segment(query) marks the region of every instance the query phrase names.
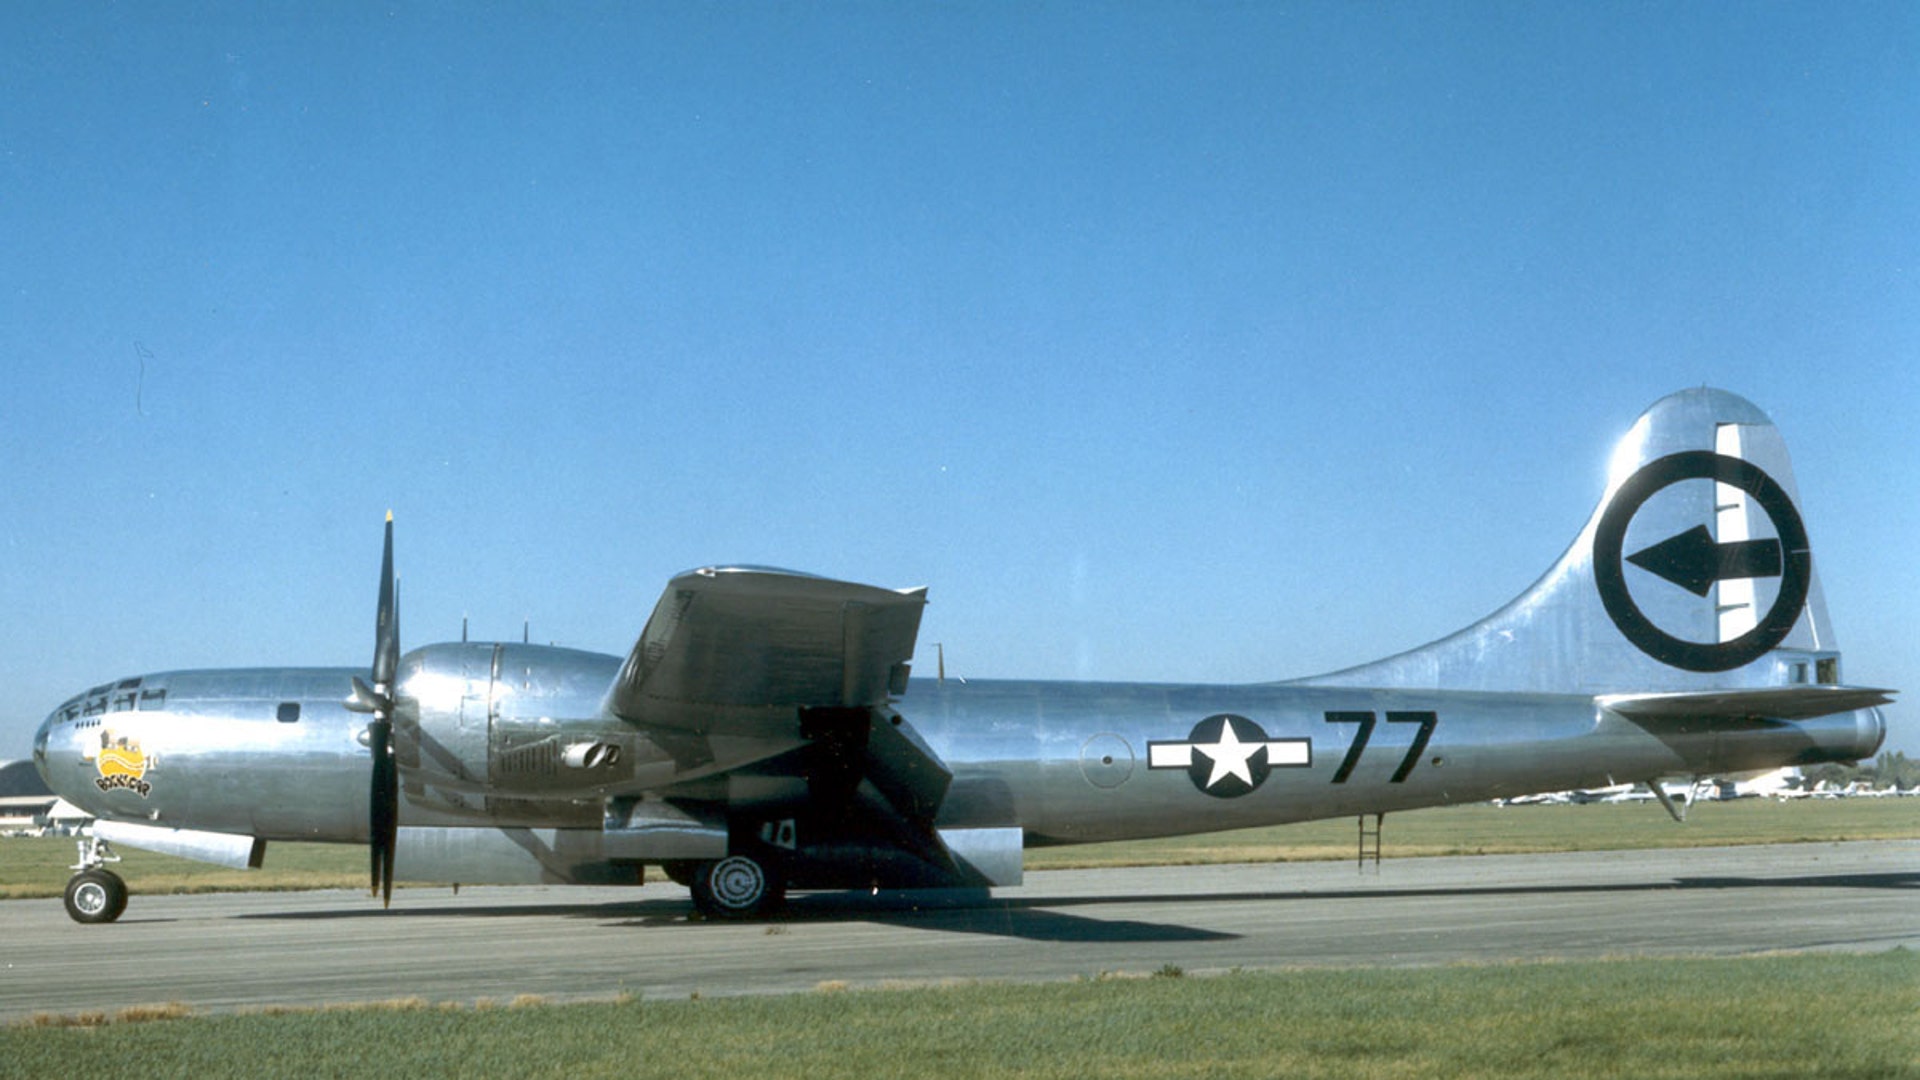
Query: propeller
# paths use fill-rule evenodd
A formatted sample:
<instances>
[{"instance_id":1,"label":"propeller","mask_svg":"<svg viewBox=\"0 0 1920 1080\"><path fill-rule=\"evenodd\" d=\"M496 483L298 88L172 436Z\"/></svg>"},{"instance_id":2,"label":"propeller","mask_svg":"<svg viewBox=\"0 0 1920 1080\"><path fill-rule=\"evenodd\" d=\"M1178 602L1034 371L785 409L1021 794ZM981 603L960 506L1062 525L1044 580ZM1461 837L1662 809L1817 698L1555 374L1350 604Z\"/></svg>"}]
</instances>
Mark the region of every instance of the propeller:
<instances>
[{"instance_id":1,"label":"propeller","mask_svg":"<svg viewBox=\"0 0 1920 1080\"><path fill-rule=\"evenodd\" d=\"M384 907L390 905L398 815L398 774L392 746L392 719L394 712L399 651L397 586L393 570L393 518L390 510L386 518L371 687L356 675L352 680L353 696L346 705L350 710L372 714L366 730L372 761L369 809L370 893L382 897Z\"/></svg>"}]
</instances>

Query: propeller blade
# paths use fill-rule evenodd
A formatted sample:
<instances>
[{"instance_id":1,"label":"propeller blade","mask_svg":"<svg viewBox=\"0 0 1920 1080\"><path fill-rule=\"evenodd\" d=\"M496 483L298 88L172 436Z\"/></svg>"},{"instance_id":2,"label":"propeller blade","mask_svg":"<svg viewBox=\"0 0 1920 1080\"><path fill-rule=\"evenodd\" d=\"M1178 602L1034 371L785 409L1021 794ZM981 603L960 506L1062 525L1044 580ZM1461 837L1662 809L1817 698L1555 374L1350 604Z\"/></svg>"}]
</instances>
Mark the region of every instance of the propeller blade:
<instances>
[{"instance_id":1,"label":"propeller blade","mask_svg":"<svg viewBox=\"0 0 1920 1080\"><path fill-rule=\"evenodd\" d=\"M389 510L386 517L371 688L355 677L348 708L373 714L367 729L372 762L369 802L369 844L371 893L382 897L384 907L390 905L398 818L398 772L392 744L399 648L397 583L393 571L393 514Z\"/></svg>"},{"instance_id":2,"label":"propeller blade","mask_svg":"<svg viewBox=\"0 0 1920 1080\"><path fill-rule=\"evenodd\" d=\"M399 660L398 616L393 561L393 518L390 510L386 518L376 631L375 652L372 677L376 690L390 693Z\"/></svg>"},{"instance_id":3,"label":"propeller blade","mask_svg":"<svg viewBox=\"0 0 1920 1080\"><path fill-rule=\"evenodd\" d=\"M384 906L390 905L397 826L398 777L391 746L391 722L378 714L369 727L373 764L369 803L370 841L370 894L381 896Z\"/></svg>"}]
</instances>

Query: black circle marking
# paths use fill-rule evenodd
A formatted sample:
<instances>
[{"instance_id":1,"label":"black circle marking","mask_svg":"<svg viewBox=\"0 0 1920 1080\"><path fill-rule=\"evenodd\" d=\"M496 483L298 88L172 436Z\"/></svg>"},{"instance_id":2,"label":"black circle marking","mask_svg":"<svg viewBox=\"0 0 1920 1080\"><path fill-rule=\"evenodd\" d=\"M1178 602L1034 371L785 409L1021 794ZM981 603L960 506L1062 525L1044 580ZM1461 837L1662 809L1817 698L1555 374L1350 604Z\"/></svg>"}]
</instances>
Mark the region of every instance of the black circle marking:
<instances>
[{"instance_id":1,"label":"black circle marking","mask_svg":"<svg viewBox=\"0 0 1920 1080\"><path fill-rule=\"evenodd\" d=\"M1811 555L1802 519L1786 492L1769 474L1747 461L1707 451L1685 451L1662 457L1642 467L1619 488L1598 522L1593 544L1594 578L1606 611L1623 636L1648 655L1668 665L1696 672L1726 671L1751 662L1777 646L1793 628L1805 604L1811 583ZM1784 563L1776 600L1752 630L1724 643L1699 643L1669 635L1644 614L1631 596L1624 571L1623 548L1628 525L1643 504L1664 488L1689 479L1707 479L1741 488L1764 509L1778 534Z\"/></svg>"}]
</instances>

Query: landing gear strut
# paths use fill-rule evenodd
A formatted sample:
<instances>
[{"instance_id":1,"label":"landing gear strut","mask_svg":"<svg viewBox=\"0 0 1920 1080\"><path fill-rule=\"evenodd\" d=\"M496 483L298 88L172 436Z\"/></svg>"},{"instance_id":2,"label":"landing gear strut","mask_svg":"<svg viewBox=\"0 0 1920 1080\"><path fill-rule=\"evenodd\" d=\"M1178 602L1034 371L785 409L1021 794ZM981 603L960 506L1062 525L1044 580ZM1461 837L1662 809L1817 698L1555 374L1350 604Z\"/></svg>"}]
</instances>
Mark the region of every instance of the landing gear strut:
<instances>
[{"instance_id":1,"label":"landing gear strut","mask_svg":"<svg viewBox=\"0 0 1920 1080\"><path fill-rule=\"evenodd\" d=\"M128 900L128 891L124 882L116 873L104 868L104 864L121 861L105 841L93 836L87 836L78 841L79 861L72 869L77 871L67 884L64 894L65 909L72 919L83 924L108 923L117 920L124 911Z\"/></svg>"}]
</instances>

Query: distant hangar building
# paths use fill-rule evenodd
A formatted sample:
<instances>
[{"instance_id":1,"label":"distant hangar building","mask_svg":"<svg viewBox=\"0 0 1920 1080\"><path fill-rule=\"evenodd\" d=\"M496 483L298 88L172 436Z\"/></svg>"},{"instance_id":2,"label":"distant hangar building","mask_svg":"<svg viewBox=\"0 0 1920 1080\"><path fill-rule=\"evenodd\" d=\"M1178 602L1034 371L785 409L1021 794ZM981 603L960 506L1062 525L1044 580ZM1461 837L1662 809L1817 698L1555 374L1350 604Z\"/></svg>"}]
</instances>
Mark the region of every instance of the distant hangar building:
<instances>
[{"instance_id":1,"label":"distant hangar building","mask_svg":"<svg viewBox=\"0 0 1920 1080\"><path fill-rule=\"evenodd\" d=\"M45 784L30 760L0 763L0 836L23 834L40 834L57 798Z\"/></svg>"}]
</instances>

